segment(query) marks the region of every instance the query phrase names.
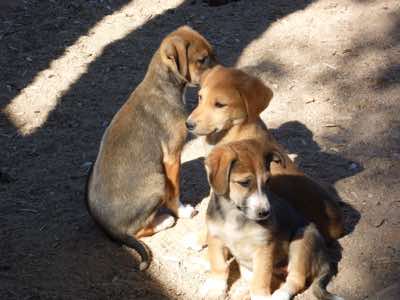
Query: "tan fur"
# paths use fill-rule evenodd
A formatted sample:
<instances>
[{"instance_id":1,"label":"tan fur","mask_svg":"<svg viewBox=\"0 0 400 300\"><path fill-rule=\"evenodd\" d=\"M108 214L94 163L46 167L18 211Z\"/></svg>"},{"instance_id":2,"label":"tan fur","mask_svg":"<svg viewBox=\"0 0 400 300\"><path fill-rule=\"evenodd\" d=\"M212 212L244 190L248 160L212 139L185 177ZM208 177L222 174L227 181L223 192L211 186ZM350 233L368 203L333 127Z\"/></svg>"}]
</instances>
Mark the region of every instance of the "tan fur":
<instances>
[{"instance_id":1,"label":"tan fur","mask_svg":"<svg viewBox=\"0 0 400 300\"><path fill-rule=\"evenodd\" d=\"M271 288L272 284L273 270L275 258L274 255L276 251L275 243L271 242L268 246L260 246L255 249L253 261L253 275L250 284L250 290L253 295L269 295L272 293Z\"/></svg>"},{"instance_id":2,"label":"tan fur","mask_svg":"<svg viewBox=\"0 0 400 300\"><path fill-rule=\"evenodd\" d=\"M259 80L239 70L217 66L204 73L201 83L201 88L199 92L199 104L186 121L194 134L204 136L207 144L212 145L219 145L245 139L254 139L265 145L271 145L283 151L283 149L269 132L261 119L258 115L267 107L272 97L272 91ZM282 168L279 164L271 163L271 189L280 196L290 203L310 220L314 222L326 239L337 239L344 235L344 228L342 212L335 199L316 182L302 172L285 154L288 164L286 168ZM200 239L204 241L205 234L202 232ZM226 105L218 108L217 103Z\"/></svg>"},{"instance_id":3,"label":"tan fur","mask_svg":"<svg viewBox=\"0 0 400 300\"><path fill-rule=\"evenodd\" d=\"M190 217L195 210L191 207L182 207L179 201L179 181L180 157L187 133L185 125L186 113L182 100L185 87L189 84L199 84L201 74L216 63L212 48L205 38L187 26L183 26L170 34L164 39L152 59L144 78L115 116L103 136L99 152L87 184L87 202L90 213L97 222L114 239L144 252L143 247L135 238L150 235L169 226L171 222L158 226L157 220L165 220L165 218L155 218L157 209L164 204L174 215ZM148 267L148 263L142 267Z\"/></svg>"},{"instance_id":4,"label":"tan fur","mask_svg":"<svg viewBox=\"0 0 400 300\"><path fill-rule=\"evenodd\" d=\"M332 275L324 241L313 224L309 224L284 201L270 192L267 183L271 176L271 170L270 166L273 161L285 168L283 153L271 146L266 148L255 140L243 140L215 147L206 160L207 172L210 180L217 173L222 174L228 188L219 193L211 180L212 193L207 213L207 223L209 248L208 252L211 266L210 278L227 278L228 267L222 249L227 248L235 258L241 267L249 270L253 273L249 281L251 297L267 297L273 293L282 293L292 297L305 289L307 281L313 282L313 289L318 288L319 295L324 295L328 299L334 299L334 296L326 291L326 278ZM265 219L253 219L246 209L252 205L251 198L256 191L262 194L268 205L270 213ZM273 292L273 274L287 264L288 274L285 281L277 291Z\"/></svg>"},{"instance_id":5,"label":"tan fur","mask_svg":"<svg viewBox=\"0 0 400 300\"><path fill-rule=\"evenodd\" d=\"M207 239L209 245L208 252L208 257L210 262L211 272L210 276L216 279L220 279L227 280L229 272L229 266L226 261L225 248L224 242L210 234Z\"/></svg>"}]
</instances>

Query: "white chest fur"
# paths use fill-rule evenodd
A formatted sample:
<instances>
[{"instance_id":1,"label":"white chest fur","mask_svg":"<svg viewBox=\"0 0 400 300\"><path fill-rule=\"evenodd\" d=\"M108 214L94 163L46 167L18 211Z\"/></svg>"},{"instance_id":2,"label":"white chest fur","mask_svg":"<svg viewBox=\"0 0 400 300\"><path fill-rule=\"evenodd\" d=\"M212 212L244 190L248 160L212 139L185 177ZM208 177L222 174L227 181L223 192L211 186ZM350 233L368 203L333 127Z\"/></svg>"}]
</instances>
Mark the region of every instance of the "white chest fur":
<instances>
[{"instance_id":1,"label":"white chest fur","mask_svg":"<svg viewBox=\"0 0 400 300\"><path fill-rule=\"evenodd\" d=\"M268 229L257 223L244 217L244 215L238 210L233 209L225 213L223 222L208 222L208 229L210 234L217 237L223 241L226 246L239 263L244 265L249 268L251 268L253 257L255 250L258 246L268 244L269 236Z\"/></svg>"}]
</instances>

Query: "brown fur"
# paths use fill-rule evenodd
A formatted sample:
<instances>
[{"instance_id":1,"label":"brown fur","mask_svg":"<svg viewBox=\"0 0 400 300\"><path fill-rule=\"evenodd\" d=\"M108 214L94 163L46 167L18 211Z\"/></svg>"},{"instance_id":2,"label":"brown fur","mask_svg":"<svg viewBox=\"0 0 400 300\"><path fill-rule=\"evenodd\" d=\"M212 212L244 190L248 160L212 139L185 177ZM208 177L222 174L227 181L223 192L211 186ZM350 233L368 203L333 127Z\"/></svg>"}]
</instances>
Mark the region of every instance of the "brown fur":
<instances>
[{"instance_id":1,"label":"brown fur","mask_svg":"<svg viewBox=\"0 0 400 300\"><path fill-rule=\"evenodd\" d=\"M220 283L228 278L229 268L223 251L226 247L238 262L243 273L250 272L250 289L251 297L257 299L265 299L272 294L272 283L274 270L283 264L288 264L288 274L286 280L280 288L274 292L275 299L289 299L305 289L307 281L312 282L314 294L321 299L340 299L326 291L326 285L333 274L330 265L324 240L314 225L309 223L297 213L284 201L271 191L267 183L271 177L271 165L272 161L285 167L284 156L279 150L273 147L264 147L255 140L244 140L218 146L211 152L206 161L207 171L210 184L212 188L210 203L207 210L208 252L211 266L210 279ZM253 206L258 212L268 210L269 214L254 213ZM225 290L221 289L218 293L225 294ZM219 291L213 291L214 296Z\"/></svg>"},{"instance_id":2,"label":"brown fur","mask_svg":"<svg viewBox=\"0 0 400 300\"><path fill-rule=\"evenodd\" d=\"M198 84L202 73L214 64L215 59L212 48L205 38L187 26L183 26L170 34L164 39L151 61L145 77L115 116L103 136L98 155L87 185L87 200L89 211L98 224L114 239L139 251L143 259L141 270L149 266L149 255L137 238L152 234L174 224L169 216L157 216L157 210L163 205L170 209L175 216L191 216L195 210L191 207L183 207L179 201L179 182L180 156L187 134L185 124L186 114L182 100L185 86L189 84Z\"/></svg>"},{"instance_id":3,"label":"brown fur","mask_svg":"<svg viewBox=\"0 0 400 300\"><path fill-rule=\"evenodd\" d=\"M254 139L265 145L272 145L279 149L284 150L269 132L259 115L269 104L273 95L271 90L259 80L239 70L217 66L204 73L201 82L201 88L199 92L199 103L186 122L189 129L195 134L205 137L205 142L211 146L247 139ZM337 239L344 235L344 228L342 212L336 200L314 180L304 174L285 154L288 165L285 169L278 164L273 163L271 167L271 178L269 184L272 191L290 203L309 220L315 223L325 238L330 239ZM205 233L200 240L204 240Z\"/></svg>"}]
</instances>

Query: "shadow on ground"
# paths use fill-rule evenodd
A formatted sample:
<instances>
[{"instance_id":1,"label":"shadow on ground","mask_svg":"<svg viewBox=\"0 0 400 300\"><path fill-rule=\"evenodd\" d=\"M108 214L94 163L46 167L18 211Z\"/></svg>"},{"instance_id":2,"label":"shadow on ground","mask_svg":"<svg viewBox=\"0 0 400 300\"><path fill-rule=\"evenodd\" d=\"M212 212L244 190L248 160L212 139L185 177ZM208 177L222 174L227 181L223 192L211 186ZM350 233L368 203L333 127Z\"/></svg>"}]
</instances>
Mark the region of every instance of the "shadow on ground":
<instances>
[{"instance_id":1,"label":"shadow on ground","mask_svg":"<svg viewBox=\"0 0 400 300\"><path fill-rule=\"evenodd\" d=\"M276 20L297 10L305 8L312 1L275 1L234 2L220 7L209 7L201 1L184 1L178 6L155 16L123 38L107 46L96 60L88 66L87 71L60 97L58 106L50 114L46 123L33 134L23 137L18 134L15 127L2 115L0 121L1 129L0 142L2 155L0 159L1 173L0 193L1 221L0 237L2 241L0 267L0 297L6 299L83 299L136 298L153 299L170 297L169 292L157 282L156 278L135 272L132 257L103 237L87 215L83 202L83 194L87 163L95 159L101 135L110 120L129 94L142 78L152 55L166 34L183 24L188 24L206 35L214 46L224 63L233 64L246 46L260 35ZM81 36L87 34L91 27L103 17L122 7L127 1L82 1L76 0L54 5L53 1L40 1L28 3L26 9L19 8L2 19L6 27L1 32L1 64L6 66L1 78L0 109L4 108L22 89L31 84L37 73L45 69Z\"/></svg>"},{"instance_id":2,"label":"shadow on ground","mask_svg":"<svg viewBox=\"0 0 400 300\"><path fill-rule=\"evenodd\" d=\"M322 185L324 185L337 200L344 211L345 217L345 222L346 234L351 233L354 229L360 218L360 213L352 206L341 199L333 185L338 181L345 178L353 176L363 170L361 164L348 159L338 153L332 153L323 151L317 142L313 138L313 133L303 124L297 121L285 122L277 128L270 129L272 133L279 142L284 145L288 153L293 153L298 155L294 162L308 175L319 179Z\"/></svg>"}]
</instances>

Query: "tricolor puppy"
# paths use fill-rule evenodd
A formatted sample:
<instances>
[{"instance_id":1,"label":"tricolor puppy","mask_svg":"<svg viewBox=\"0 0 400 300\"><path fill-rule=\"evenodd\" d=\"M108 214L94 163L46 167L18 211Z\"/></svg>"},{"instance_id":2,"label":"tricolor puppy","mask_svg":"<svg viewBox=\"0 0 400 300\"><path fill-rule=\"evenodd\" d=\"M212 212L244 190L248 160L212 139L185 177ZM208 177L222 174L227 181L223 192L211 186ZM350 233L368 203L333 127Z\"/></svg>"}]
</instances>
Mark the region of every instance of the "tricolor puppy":
<instances>
[{"instance_id":1,"label":"tricolor puppy","mask_svg":"<svg viewBox=\"0 0 400 300\"><path fill-rule=\"evenodd\" d=\"M178 217L192 217L196 211L190 206L183 206L179 200L179 181L180 157L187 133L185 122L187 115L183 104L184 89L187 84L198 84L203 72L214 65L215 60L212 48L205 38L187 26L183 26L170 34L163 40L160 47L153 56L144 79L137 87L113 119L103 136L97 158L90 175L87 186L87 204L92 217L112 238L138 251L142 257L141 269L147 268L150 260L148 250L137 238L150 235L172 226L175 220L173 216L166 214L157 216L157 211L163 205Z\"/></svg>"},{"instance_id":2,"label":"tricolor puppy","mask_svg":"<svg viewBox=\"0 0 400 300\"><path fill-rule=\"evenodd\" d=\"M245 139L254 139L265 145L273 145L279 149L283 149L269 132L259 116L262 111L266 109L272 98L273 94L271 90L258 79L239 70L217 66L204 73L201 80L201 88L199 92L199 104L186 121L187 128L196 135L205 137L205 143L210 146L219 145ZM282 168L281 164L271 163L271 178L269 184L271 191L286 200L309 220L315 223L317 227L327 239L336 239L344 235L344 228L342 212L336 200L324 189L317 183L298 169L294 163L289 160L287 154L283 154L288 162L286 168Z\"/></svg>"},{"instance_id":3,"label":"tricolor puppy","mask_svg":"<svg viewBox=\"0 0 400 300\"><path fill-rule=\"evenodd\" d=\"M206 219L208 231L208 253L211 271L203 290L206 299L223 297L226 292L229 267L226 261L226 248L239 264L242 276L249 281L251 299L261 299L288 300L306 288L306 283L310 282L315 296L319 299L342 299L327 292L326 286L333 275L324 240L312 223L308 223L285 202L275 195L267 185L271 177L270 168L272 161L286 168L287 157L278 149L264 147L255 140L243 140L238 142L230 143L214 148L206 160L208 178L212 189L210 202L207 210ZM287 278L280 288L273 292L270 287L274 270L287 264Z\"/></svg>"}]
</instances>

